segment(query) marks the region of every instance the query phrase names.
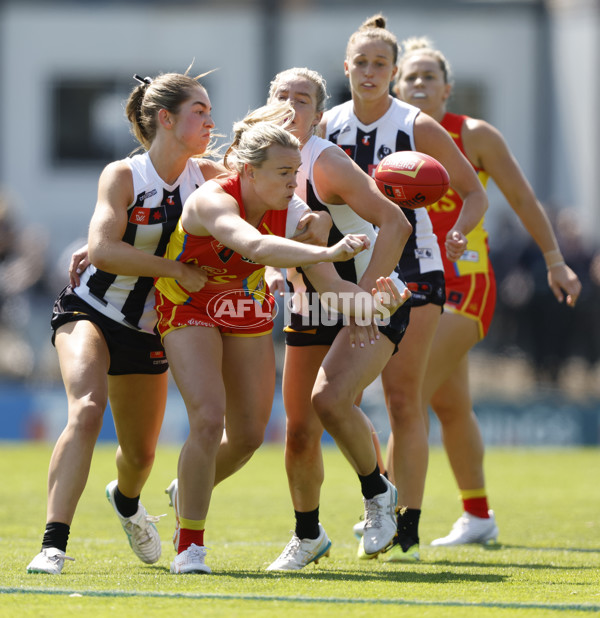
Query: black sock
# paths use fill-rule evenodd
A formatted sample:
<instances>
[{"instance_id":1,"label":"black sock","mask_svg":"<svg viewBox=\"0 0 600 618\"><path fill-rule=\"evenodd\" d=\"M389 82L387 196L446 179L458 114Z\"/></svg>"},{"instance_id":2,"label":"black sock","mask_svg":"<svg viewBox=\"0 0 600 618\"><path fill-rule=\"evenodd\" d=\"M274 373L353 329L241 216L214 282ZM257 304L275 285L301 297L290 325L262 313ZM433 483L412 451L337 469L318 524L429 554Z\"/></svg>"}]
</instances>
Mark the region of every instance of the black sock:
<instances>
[{"instance_id":1,"label":"black sock","mask_svg":"<svg viewBox=\"0 0 600 618\"><path fill-rule=\"evenodd\" d=\"M66 553L67 544L70 531L70 526L64 523L56 522L51 522L46 524L45 531L42 543L42 549L47 548L56 548Z\"/></svg>"},{"instance_id":2,"label":"black sock","mask_svg":"<svg viewBox=\"0 0 600 618\"><path fill-rule=\"evenodd\" d=\"M387 489L387 486L382 479L379 471L379 467L377 465L371 474L364 476L358 474L361 485L361 490L364 498L369 499L373 498L376 495L384 493Z\"/></svg>"},{"instance_id":3,"label":"black sock","mask_svg":"<svg viewBox=\"0 0 600 618\"><path fill-rule=\"evenodd\" d=\"M300 539L317 539L319 535L319 506L315 510L307 512L294 511L296 520L295 533Z\"/></svg>"},{"instance_id":4,"label":"black sock","mask_svg":"<svg viewBox=\"0 0 600 618\"><path fill-rule=\"evenodd\" d=\"M403 551L406 551L415 544L419 544L419 534L418 530L421 511L420 509L413 509L407 508L400 511L398 515L398 541Z\"/></svg>"},{"instance_id":5,"label":"black sock","mask_svg":"<svg viewBox=\"0 0 600 618\"><path fill-rule=\"evenodd\" d=\"M136 514L138 508L140 495L134 498L128 498L122 494L117 486L114 493L114 499L118 512L124 517L130 517Z\"/></svg>"}]
</instances>

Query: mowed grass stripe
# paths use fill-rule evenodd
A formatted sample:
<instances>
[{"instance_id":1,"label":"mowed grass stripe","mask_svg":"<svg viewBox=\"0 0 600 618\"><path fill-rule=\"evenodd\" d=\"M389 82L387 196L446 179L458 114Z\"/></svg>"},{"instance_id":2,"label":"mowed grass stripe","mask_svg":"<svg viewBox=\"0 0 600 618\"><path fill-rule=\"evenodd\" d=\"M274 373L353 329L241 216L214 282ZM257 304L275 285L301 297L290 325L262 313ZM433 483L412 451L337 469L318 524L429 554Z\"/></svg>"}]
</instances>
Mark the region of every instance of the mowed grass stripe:
<instances>
[{"instance_id":1,"label":"mowed grass stripe","mask_svg":"<svg viewBox=\"0 0 600 618\"><path fill-rule=\"evenodd\" d=\"M277 596L265 595L245 595L210 593L181 593L138 591L112 591L55 589L37 588L20 588L0 587L0 593L4 594L59 595L73 595L77 596L127 598L135 597L148 598L179 598L196 600L207 599L213 600L275 602L319 604L361 604L384 605L481 608L514 609L538 609L558 611L587 611L596 612L600 611L600 604L566 604L479 602L410 600L402 599L356 598L320 597Z\"/></svg>"}]
</instances>

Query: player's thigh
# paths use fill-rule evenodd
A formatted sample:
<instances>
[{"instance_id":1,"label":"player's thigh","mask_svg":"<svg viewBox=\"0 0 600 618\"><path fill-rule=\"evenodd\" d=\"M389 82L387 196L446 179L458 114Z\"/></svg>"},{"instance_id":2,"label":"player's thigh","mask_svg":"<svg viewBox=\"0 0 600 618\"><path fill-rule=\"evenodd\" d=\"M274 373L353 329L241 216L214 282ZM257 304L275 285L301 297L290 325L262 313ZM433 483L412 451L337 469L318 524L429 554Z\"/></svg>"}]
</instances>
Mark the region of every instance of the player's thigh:
<instances>
[{"instance_id":1,"label":"player's thigh","mask_svg":"<svg viewBox=\"0 0 600 618\"><path fill-rule=\"evenodd\" d=\"M255 424L264 425L268 420L273 402L276 375L274 350L271 333L260 336L249 337L223 336L223 373L227 396L227 433L230 438L235 429L243 431L245 423L248 428Z\"/></svg>"},{"instance_id":2,"label":"player's thigh","mask_svg":"<svg viewBox=\"0 0 600 618\"><path fill-rule=\"evenodd\" d=\"M453 375L455 371L468 357L468 351L479 341L479 331L478 324L475 320L450 312L446 312L442 315L432 343L423 386L423 394L426 402L431 400L437 390Z\"/></svg>"},{"instance_id":3,"label":"player's thigh","mask_svg":"<svg viewBox=\"0 0 600 618\"><path fill-rule=\"evenodd\" d=\"M222 370L223 348L222 336L218 329L200 326L192 326L174 330L168 333L163 341L172 374L185 403L191 426L211 420L218 423L224 414L226 397Z\"/></svg>"},{"instance_id":4,"label":"player's thigh","mask_svg":"<svg viewBox=\"0 0 600 618\"><path fill-rule=\"evenodd\" d=\"M320 345L316 346L286 346L282 385L283 399L286 412L288 428L307 427L314 426L315 431L321 430L321 425L312 405L311 395L319 369L329 349L329 346Z\"/></svg>"},{"instance_id":5,"label":"player's thigh","mask_svg":"<svg viewBox=\"0 0 600 618\"><path fill-rule=\"evenodd\" d=\"M403 337L398 346L398 351L389 361L382 373L382 384L386 395L393 393L403 393L415 395L420 395L431 346L437 328L440 321L440 307L433 304L429 304L411 308L410 322Z\"/></svg>"},{"instance_id":6,"label":"player's thigh","mask_svg":"<svg viewBox=\"0 0 600 618\"><path fill-rule=\"evenodd\" d=\"M123 449L136 446L147 448L155 445L162 426L166 405L168 382L168 373L158 374L136 374L109 376L109 399L118 439Z\"/></svg>"},{"instance_id":7,"label":"player's thigh","mask_svg":"<svg viewBox=\"0 0 600 618\"><path fill-rule=\"evenodd\" d=\"M55 338L55 344L58 355L61 374L70 406L77 400L85 400L94 402L104 410L107 400L108 387L107 382L107 374L110 363L110 356L107 344L98 326L87 320L79 320L62 325L57 331Z\"/></svg>"},{"instance_id":8,"label":"player's thigh","mask_svg":"<svg viewBox=\"0 0 600 618\"><path fill-rule=\"evenodd\" d=\"M357 346L353 348L350 341L350 332L348 327L344 327L337 336L321 365L313 391L313 395L327 391L331 397L344 401L348 400L353 404L365 388L371 384L379 375L393 353L394 345L387 337L383 336L362 348Z\"/></svg>"}]
</instances>

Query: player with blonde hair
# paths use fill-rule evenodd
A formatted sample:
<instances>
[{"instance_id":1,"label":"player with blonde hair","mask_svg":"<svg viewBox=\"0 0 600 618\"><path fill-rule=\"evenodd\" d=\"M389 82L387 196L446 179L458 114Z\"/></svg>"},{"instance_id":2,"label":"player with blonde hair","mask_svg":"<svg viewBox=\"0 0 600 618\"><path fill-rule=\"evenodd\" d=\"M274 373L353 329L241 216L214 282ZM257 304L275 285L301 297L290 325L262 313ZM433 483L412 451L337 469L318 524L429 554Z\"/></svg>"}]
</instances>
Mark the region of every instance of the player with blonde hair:
<instances>
[{"instance_id":1,"label":"player with blonde hair","mask_svg":"<svg viewBox=\"0 0 600 618\"><path fill-rule=\"evenodd\" d=\"M177 227L170 240L165 256L175 261L202 264L208 278L204 287L196 293L170 278L159 278L156 283L156 308L159 318L157 328L163 340L174 378L186 405L191 430L180 453L176 502L178 521L177 554L171 565L171 573L211 573L205 561L204 533L223 430L229 435L249 432L256 448L260 444L272 405L275 382L275 362L271 331L274 300L264 279L264 264L285 268L300 265L319 292L333 292L334 300L346 294L351 303L344 309L349 315L378 314L379 292L388 295L382 307L391 313L405 301L389 278L378 278L365 306L363 289L340 279L330 262L350 259L370 245L367 235L346 235L330 248L304 244L291 239L307 206L294 195L300 159L299 141L282 126L295 115L290 105L263 107L234 125L235 140L224 158L231 175L205 183L187 199ZM249 455L238 462L239 469Z\"/></svg>"}]
</instances>

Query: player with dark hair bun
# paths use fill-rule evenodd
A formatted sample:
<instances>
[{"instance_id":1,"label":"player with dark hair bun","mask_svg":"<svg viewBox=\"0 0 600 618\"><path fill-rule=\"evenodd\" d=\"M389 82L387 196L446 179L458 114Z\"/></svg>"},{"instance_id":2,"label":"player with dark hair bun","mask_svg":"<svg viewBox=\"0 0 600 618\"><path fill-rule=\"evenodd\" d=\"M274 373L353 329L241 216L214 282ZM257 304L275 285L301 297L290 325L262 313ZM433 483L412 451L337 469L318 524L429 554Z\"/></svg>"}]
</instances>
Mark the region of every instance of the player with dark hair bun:
<instances>
[{"instance_id":1,"label":"player with dark hair bun","mask_svg":"<svg viewBox=\"0 0 600 618\"><path fill-rule=\"evenodd\" d=\"M445 167L450 177L451 187L464 199L464 207L444 241L452 260L460 257L466 246L466 236L482 217L487 207L487 197L472 168L448 135L436 122L414 106L400 101L390 95L390 86L397 74L398 45L396 38L386 27L386 19L381 15L375 15L365 21L349 39L343 69L349 80L352 99L326 112L322 125L325 137L337 144L365 171L370 173L385 156L400 150L415 150L432 156ZM414 229L398 264L403 277L412 293L411 321L396 353L382 372L382 382L392 429L395 437L391 470L399 487L399 504L401 508L397 523L397 542L390 552L383 555L383 559L390 561L419 559L419 540L418 527L428 459L427 429L422 411L422 386L431 343L439 321L445 297L442 261L438 244L426 208L402 209ZM361 540L358 557L365 557Z\"/></svg>"},{"instance_id":2,"label":"player with dark hair bun","mask_svg":"<svg viewBox=\"0 0 600 618\"><path fill-rule=\"evenodd\" d=\"M180 216L183 203L195 188L222 171L222 167L199 156L207 152L214 126L208 94L196 77L172 72L153 78L139 78L127 101L127 115L144 152L109 164L100 175L96 207L89 228L88 246L91 265L85 249L77 253L71 261L71 284L62 291L54 306L51 325L68 402L68 421L56 444L50 461L46 527L41 550L26 568L29 573L58 574L62 571L71 523L87 481L93 452L109 400L119 442L116 458L118 477L105 490L134 552L144 563L155 563L161 555L160 538L152 519L138 499L151 470L164 414L167 392L167 362L161 340L154 332L155 323L153 277L174 277L191 290L199 290L206 282L206 273L199 267L162 258L164 248Z\"/></svg>"}]
</instances>

